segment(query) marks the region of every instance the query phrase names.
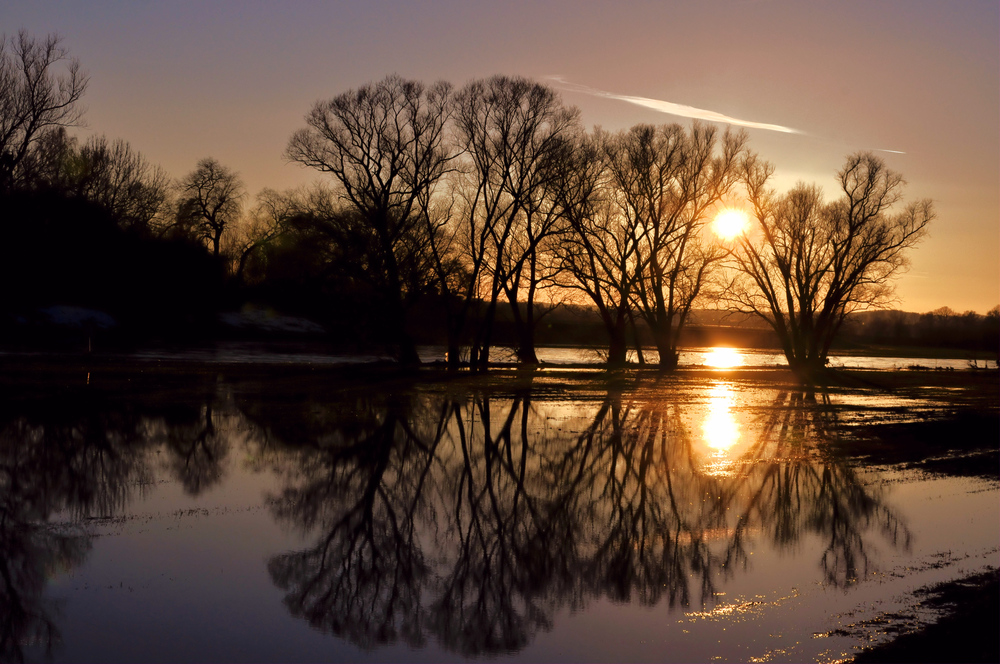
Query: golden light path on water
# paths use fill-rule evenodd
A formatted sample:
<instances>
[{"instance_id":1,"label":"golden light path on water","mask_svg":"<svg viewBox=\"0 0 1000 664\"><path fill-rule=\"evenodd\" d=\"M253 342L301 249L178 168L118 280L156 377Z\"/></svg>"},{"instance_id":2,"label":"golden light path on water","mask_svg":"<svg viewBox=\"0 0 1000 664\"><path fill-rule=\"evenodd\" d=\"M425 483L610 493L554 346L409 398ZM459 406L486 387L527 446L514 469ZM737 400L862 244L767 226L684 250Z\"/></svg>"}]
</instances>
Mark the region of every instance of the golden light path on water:
<instances>
[{"instance_id":1,"label":"golden light path on water","mask_svg":"<svg viewBox=\"0 0 1000 664\"><path fill-rule=\"evenodd\" d=\"M733 449L739 441L741 434L733 412L736 400L733 388L729 383L718 382L712 385L708 394L708 410L702 426L703 438L709 452L706 462L706 471L712 474L726 474L733 460L731 456Z\"/></svg>"}]
</instances>

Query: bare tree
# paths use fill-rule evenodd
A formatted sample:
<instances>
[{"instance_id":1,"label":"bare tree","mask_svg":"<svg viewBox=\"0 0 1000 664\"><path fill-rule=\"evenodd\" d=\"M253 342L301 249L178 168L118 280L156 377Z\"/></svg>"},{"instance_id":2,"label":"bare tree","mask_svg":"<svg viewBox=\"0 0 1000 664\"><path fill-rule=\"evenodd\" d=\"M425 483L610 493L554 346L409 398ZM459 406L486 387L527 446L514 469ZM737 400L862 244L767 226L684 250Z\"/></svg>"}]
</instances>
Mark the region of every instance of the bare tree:
<instances>
[{"instance_id":1,"label":"bare tree","mask_svg":"<svg viewBox=\"0 0 1000 664\"><path fill-rule=\"evenodd\" d=\"M247 267L261 254L261 250L285 232L291 220L305 212L307 206L297 191L283 193L266 187L256 197L256 203L249 213L242 217L236 229L224 239L223 250L232 260L231 273L241 282L246 280Z\"/></svg>"},{"instance_id":2,"label":"bare tree","mask_svg":"<svg viewBox=\"0 0 1000 664\"><path fill-rule=\"evenodd\" d=\"M82 196L107 208L123 228L143 232L148 231L154 220L163 212L169 196L169 178L161 167L152 165L126 141L119 139L110 141L104 136L96 136L88 140L79 151L78 191Z\"/></svg>"},{"instance_id":3,"label":"bare tree","mask_svg":"<svg viewBox=\"0 0 1000 664\"><path fill-rule=\"evenodd\" d=\"M744 160L744 175L756 228L739 239L732 254L739 272L727 299L741 311L756 314L768 322L778 335L790 367L808 380L823 370L831 345L848 313L883 306L891 301L893 280L907 265L907 251L920 241L934 215L931 200L909 203L896 210L902 199L903 178L870 152L851 154L837 176L843 196L826 205L819 187L800 184L782 197L766 187L774 167L751 156Z\"/></svg>"},{"instance_id":4,"label":"bare tree","mask_svg":"<svg viewBox=\"0 0 1000 664\"><path fill-rule=\"evenodd\" d=\"M540 278L538 270L538 245L556 229L551 192L557 154L579 127L578 110L564 107L556 91L524 78L497 76L470 83L456 95L456 132L458 142L468 158L462 233L471 277L463 298L466 310L477 296L486 303L485 315L475 333L470 362L476 368L487 366L497 302L505 294L520 331L519 359L536 364L533 340L534 297ZM521 318L519 302L523 294L526 306L525 320ZM465 324L463 315L457 324Z\"/></svg>"},{"instance_id":5,"label":"bare tree","mask_svg":"<svg viewBox=\"0 0 1000 664\"><path fill-rule=\"evenodd\" d=\"M80 123L84 111L78 102L86 90L88 79L75 58L71 58L57 35L50 35L42 39L36 39L23 30L15 37L0 36L0 190L17 185L19 180L19 168L33 144L51 128L75 126Z\"/></svg>"},{"instance_id":6,"label":"bare tree","mask_svg":"<svg viewBox=\"0 0 1000 664\"><path fill-rule=\"evenodd\" d=\"M558 259L569 279L562 280L563 286L581 291L594 303L609 336L608 363L614 365L623 365L627 359L626 332L634 316L633 298L639 276L645 268L649 256L644 252L647 229L640 224L637 216L625 214L614 199L603 144L610 139L608 135L600 132L595 136L579 140L564 162L557 193L561 215L570 229L557 247Z\"/></svg>"},{"instance_id":7,"label":"bare tree","mask_svg":"<svg viewBox=\"0 0 1000 664\"><path fill-rule=\"evenodd\" d=\"M150 163L126 141L120 139L110 140L105 135L93 136L80 146L76 138L70 136L64 127L52 127L40 134L21 162L19 168L20 187L25 189L58 191L67 196L81 198L104 207L123 229L140 233L148 233L166 210L170 192L169 178L163 169Z\"/></svg>"},{"instance_id":8,"label":"bare tree","mask_svg":"<svg viewBox=\"0 0 1000 664\"><path fill-rule=\"evenodd\" d=\"M237 223L240 217L245 194L243 183L236 172L224 166L213 158L205 158L198 162L197 168L179 182L180 198L177 211L177 226L188 230L197 237L206 240L217 258L220 254L223 234Z\"/></svg>"},{"instance_id":9,"label":"bare tree","mask_svg":"<svg viewBox=\"0 0 1000 664\"><path fill-rule=\"evenodd\" d=\"M734 134L727 131L719 138L715 127L695 122L688 133L679 125L639 125L604 140L604 149L611 178L611 195L620 214L627 218L629 227L642 228L642 261L634 292L638 311L649 327L658 350L660 369L673 369L677 366L679 337L693 304L702 293L709 271L726 254L722 247L705 239L703 230L714 207L739 179L739 160L747 140L745 133Z\"/></svg>"},{"instance_id":10,"label":"bare tree","mask_svg":"<svg viewBox=\"0 0 1000 664\"><path fill-rule=\"evenodd\" d=\"M400 361L409 364L419 363L414 342L406 331L405 312L409 303L420 292L404 282L401 263L427 246L419 213L448 169L452 157L445 143L445 128L450 116L451 86L443 81L428 86L393 75L383 80L317 103L306 119L308 127L295 132L285 152L290 159L332 175L339 185L341 198L364 219L373 236L372 255L367 257L372 267L385 275L384 295L391 325L396 330Z\"/></svg>"}]
</instances>

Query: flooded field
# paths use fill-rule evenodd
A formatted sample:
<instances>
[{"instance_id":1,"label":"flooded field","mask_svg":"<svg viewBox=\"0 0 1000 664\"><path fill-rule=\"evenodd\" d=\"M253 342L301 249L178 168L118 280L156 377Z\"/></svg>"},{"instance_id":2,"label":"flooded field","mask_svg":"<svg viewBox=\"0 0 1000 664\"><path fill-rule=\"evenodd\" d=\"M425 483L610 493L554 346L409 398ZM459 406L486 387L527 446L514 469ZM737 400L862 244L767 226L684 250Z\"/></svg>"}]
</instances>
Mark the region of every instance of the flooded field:
<instances>
[{"instance_id":1,"label":"flooded field","mask_svg":"<svg viewBox=\"0 0 1000 664\"><path fill-rule=\"evenodd\" d=\"M998 566L997 397L995 374L938 381L931 372L887 387L865 377L825 391L806 392L781 371L683 371L674 376L579 371L495 372L485 378L300 366L259 370L203 365L167 369L151 364L131 367L19 367L4 372L0 410L0 630L0 659L75 661L449 661L839 661L902 627L916 588Z\"/></svg>"},{"instance_id":2,"label":"flooded field","mask_svg":"<svg viewBox=\"0 0 1000 664\"><path fill-rule=\"evenodd\" d=\"M217 343L210 346L178 349L170 348L150 348L129 352L110 352L103 354L122 362L184 362L191 363L256 365L311 364L319 366L363 365L391 361L388 354L345 353L301 343L290 343L283 347L270 343L229 341ZM955 371L969 369L971 363L981 368L996 368L996 359L985 359L977 352L958 358L896 356L891 351L879 356L854 352L832 351L829 364L833 368L852 369L896 370L918 368ZM705 347L682 349L679 354L679 366L687 368L764 368L787 367L787 361L779 350ZM540 363L554 367L587 366L599 368L605 361L604 349L578 346L540 346L536 350ZM446 362L446 347L429 345L417 347L421 361L430 364ZM516 359L513 349L494 347L490 354L490 361L496 363L514 363ZM641 360L649 366L659 361L655 348L644 348ZM640 367L640 357L633 348L628 353L628 362Z\"/></svg>"}]
</instances>

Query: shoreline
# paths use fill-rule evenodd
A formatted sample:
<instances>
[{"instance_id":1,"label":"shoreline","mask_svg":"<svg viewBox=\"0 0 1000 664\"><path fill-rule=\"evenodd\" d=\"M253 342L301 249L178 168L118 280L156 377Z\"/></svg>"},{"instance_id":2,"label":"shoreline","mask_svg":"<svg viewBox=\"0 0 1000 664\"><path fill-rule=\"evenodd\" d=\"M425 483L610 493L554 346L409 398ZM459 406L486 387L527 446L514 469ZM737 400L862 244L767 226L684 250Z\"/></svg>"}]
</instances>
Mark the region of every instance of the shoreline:
<instances>
[{"instance_id":1,"label":"shoreline","mask_svg":"<svg viewBox=\"0 0 1000 664\"><path fill-rule=\"evenodd\" d=\"M915 629L901 631L890 640L859 652L852 661L859 663L915 662L1000 662L1000 638L997 633L997 626L1000 622L1000 570L993 568L988 571L918 589L912 593L913 604L906 613L888 617L898 621L916 625ZM932 609L934 622L917 617L918 609Z\"/></svg>"}]
</instances>

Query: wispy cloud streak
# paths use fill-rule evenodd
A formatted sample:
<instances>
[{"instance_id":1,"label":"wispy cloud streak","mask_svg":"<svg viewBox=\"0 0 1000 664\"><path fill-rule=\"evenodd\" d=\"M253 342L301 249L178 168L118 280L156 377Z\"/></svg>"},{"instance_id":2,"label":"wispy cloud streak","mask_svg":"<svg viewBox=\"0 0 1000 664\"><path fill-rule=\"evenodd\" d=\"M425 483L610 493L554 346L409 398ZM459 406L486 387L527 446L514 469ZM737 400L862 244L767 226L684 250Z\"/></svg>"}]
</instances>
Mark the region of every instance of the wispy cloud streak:
<instances>
[{"instance_id":1,"label":"wispy cloud streak","mask_svg":"<svg viewBox=\"0 0 1000 664\"><path fill-rule=\"evenodd\" d=\"M717 112L662 100L636 96L622 95L572 83L559 76L549 76L550 80L557 81L564 89L594 96L622 101L663 113L677 116L729 124L743 127L795 134L803 134L798 130L780 125L756 122L732 117Z\"/></svg>"}]
</instances>

